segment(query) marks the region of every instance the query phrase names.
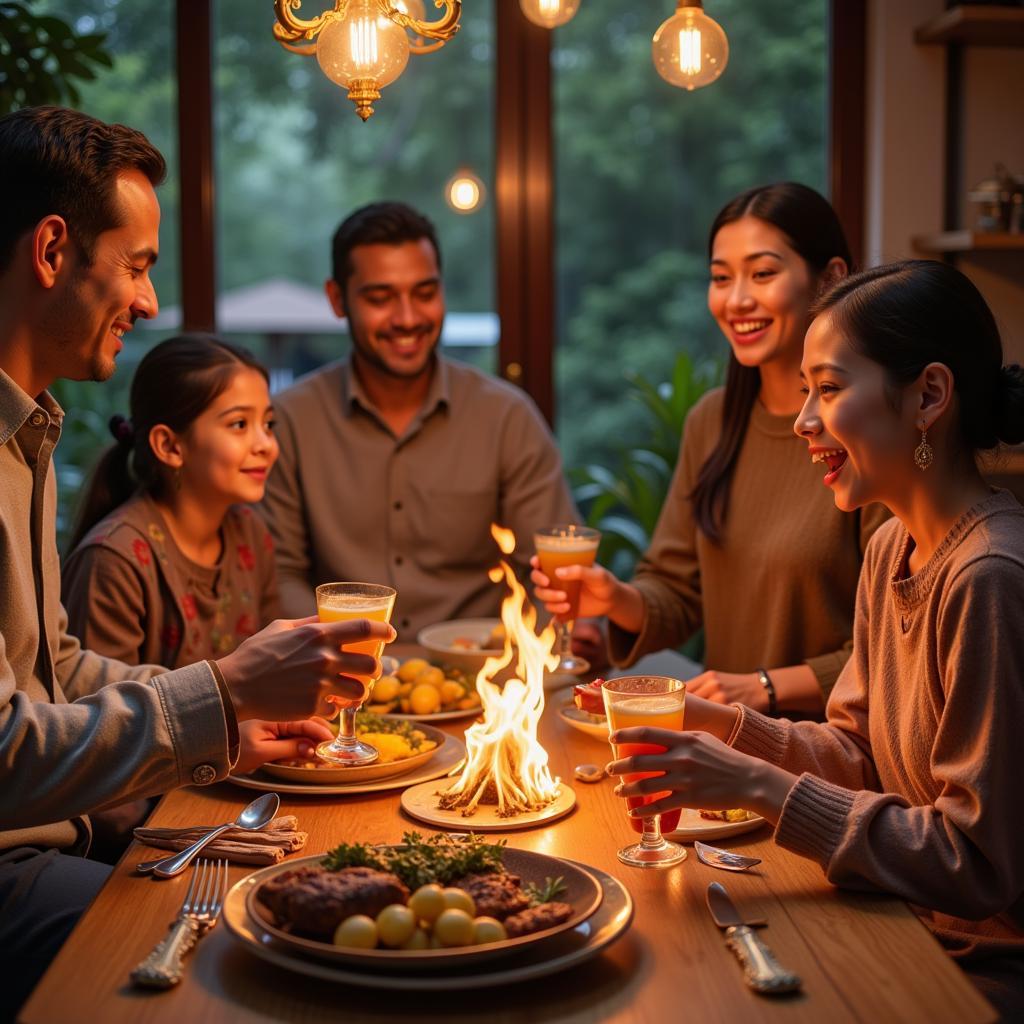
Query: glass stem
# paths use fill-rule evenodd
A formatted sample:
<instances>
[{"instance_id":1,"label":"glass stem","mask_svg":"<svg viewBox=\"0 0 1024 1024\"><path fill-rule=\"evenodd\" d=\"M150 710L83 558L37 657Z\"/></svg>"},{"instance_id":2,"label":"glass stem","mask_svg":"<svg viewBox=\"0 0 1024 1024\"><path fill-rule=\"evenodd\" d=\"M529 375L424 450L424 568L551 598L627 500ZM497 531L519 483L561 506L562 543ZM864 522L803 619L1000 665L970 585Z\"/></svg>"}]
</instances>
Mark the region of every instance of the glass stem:
<instances>
[{"instance_id":1,"label":"glass stem","mask_svg":"<svg viewBox=\"0 0 1024 1024\"><path fill-rule=\"evenodd\" d=\"M641 845L646 849L653 849L660 848L664 842L660 826L660 815L642 817L643 826L643 830L641 838Z\"/></svg>"},{"instance_id":2,"label":"glass stem","mask_svg":"<svg viewBox=\"0 0 1024 1024\"><path fill-rule=\"evenodd\" d=\"M562 662L568 661L573 657L572 653L571 642L574 619L564 619L561 624L560 655Z\"/></svg>"},{"instance_id":3,"label":"glass stem","mask_svg":"<svg viewBox=\"0 0 1024 1024\"><path fill-rule=\"evenodd\" d=\"M348 747L354 746L356 741L355 736L355 720L357 709L356 705L343 706L340 710L339 727L339 731L337 739L339 746Z\"/></svg>"}]
</instances>

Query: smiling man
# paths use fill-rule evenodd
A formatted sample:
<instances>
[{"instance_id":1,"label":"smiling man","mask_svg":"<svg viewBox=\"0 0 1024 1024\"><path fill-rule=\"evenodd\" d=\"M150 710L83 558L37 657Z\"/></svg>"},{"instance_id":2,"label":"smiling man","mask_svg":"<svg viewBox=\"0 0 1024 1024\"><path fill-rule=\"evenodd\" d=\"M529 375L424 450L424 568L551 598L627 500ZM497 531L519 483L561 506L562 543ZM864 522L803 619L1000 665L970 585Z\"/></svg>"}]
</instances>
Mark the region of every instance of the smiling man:
<instances>
[{"instance_id":1,"label":"smiling man","mask_svg":"<svg viewBox=\"0 0 1024 1024\"><path fill-rule=\"evenodd\" d=\"M333 274L324 287L335 314L347 320L352 346L351 357L323 368L275 398L281 455L269 481L265 506L276 544L283 610L290 615L314 611L313 587L329 580L362 580L390 585L399 592L392 620L403 640L413 641L422 626L447 619L498 614L503 593L486 576L499 554L488 529L493 521L513 529L519 542L519 568L525 572L535 528L577 519L554 442L535 405L517 388L438 353L445 309L439 246L432 223L404 203L388 202L361 207L339 226L333 240Z\"/></svg>"},{"instance_id":2,"label":"smiling man","mask_svg":"<svg viewBox=\"0 0 1024 1024\"><path fill-rule=\"evenodd\" d=\"M222 658L168 670L154 664L133 667L82 649L66 628L55 534L56 492L53 457L65 414L47 389L59 378L100 381L112 375L126 333L137 319L156 315L158 303L148 274L157 257L160 214L154 187L164 178L164 159L139 131L59 108L34 108L0 117L0 354L0 959L6 974L0 990L0 1021L10 1019L110 870L85 858L92 832L88 815L188 784L203 785L277 757L308 756L314 741L331 736L324 722L307 720L330 695L351 696L363 686L341 674L369 675L378 666L369 656L341 651L343 643L394 637L385 623L275 622Z\"/></svg>"}]
</instances>

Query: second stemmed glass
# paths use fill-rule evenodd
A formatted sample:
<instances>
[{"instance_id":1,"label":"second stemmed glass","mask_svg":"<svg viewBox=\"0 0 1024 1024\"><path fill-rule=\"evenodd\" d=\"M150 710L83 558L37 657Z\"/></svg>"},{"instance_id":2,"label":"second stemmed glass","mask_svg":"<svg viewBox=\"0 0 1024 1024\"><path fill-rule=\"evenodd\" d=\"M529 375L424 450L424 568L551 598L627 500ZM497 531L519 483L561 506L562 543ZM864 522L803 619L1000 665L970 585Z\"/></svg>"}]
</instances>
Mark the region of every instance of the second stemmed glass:
<instances>
[{"instance_id":1,"label":"second stemmed glass","mask_svg":"<svg viewBox=\"0 0 1024 1024\"><path fill-rule=\"evenodd\" d=\"M631 727L643 726L681 731L684 725L685 683L674 678L661 676L631 676L608 680L601 686L610 732ZM617 857L623 863L638 867L665 867L681 862L687 855L684 847L663 838L662 827L671 832L678 825L680 810L673 810L662 814L629 819L634 830L641 832L641 840L617 851ZM612 748L617 759L634 755L665 752L664 746L649 744L620 744ZM668 791L627 799L627 807L632 809L668 796ZM627 774L622 781L629 782L656 776L657 772Z\"/></svg>"},{"instance_id":2,"label":"second stemmed glass","mask_svg":"<svg viewBox=\"0 0 1024 1024\"><path fill-rule=\"evenodd\" d=\"M554 671L569 674L580 674L590 670L590 663L585 659L572 653L571 640L573 625L579 611L581 584L580 580L565 580L557 577L555 569L573 565L592 566L595 560L601 535L598 530L573 524L562 524L536 531L534 537L536 550L541 569L548 578L553 589L563 589L566 593L570 611L564 616L559 616L561 626L559 656L559 664Z\"/></svg>"},{"instance_id":3,"label":"second stemmed glass","mask_svg":"<svg viewBox=\"0 0 1024 1024\"><path fill-rule=\"evenodd\" d=\"M389 622L396 596L396 590L383 585L360 583L329 583L318 586L316 591L318 615L321 622L362 619ZM338 738L318 745L316 752L322 759L341 766L360 766L375 762L380 757L376 748L357 739L355 735L355 716L358 709L368 698L372 677L355 676L365 685L363 695L358 701L348 702L335 697L334 702L340 709ZM380 659L384 643L378 640L370 640L343 645L346 651L369 654Z\"/></svg>"}]
</instances>

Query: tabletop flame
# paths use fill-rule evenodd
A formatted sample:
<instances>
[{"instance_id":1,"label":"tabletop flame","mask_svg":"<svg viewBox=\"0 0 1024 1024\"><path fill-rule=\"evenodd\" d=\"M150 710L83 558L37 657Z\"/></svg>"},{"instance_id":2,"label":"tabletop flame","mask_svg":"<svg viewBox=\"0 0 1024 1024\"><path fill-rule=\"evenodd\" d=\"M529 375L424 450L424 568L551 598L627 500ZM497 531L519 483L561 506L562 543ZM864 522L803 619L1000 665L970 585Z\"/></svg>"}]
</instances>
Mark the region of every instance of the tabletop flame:
<instances>
[{"instance_id":1,"label":"tabletop flame","mask_svg":"<svg viewBox=\"0 0 1024 1024\"><path fill-rule=\"evenodd\" d=\"M495 583L505 580L511 592L503 599L501 617L505 630L504 650L499 657L488 658L476 679L476 688L481 698L483 717L465 732L467 756L457 780L440 795L440 806L445 809L461 809L463 816L471 816L480 804L497 805L497 816L508 817L542 809L554 801L559 793L559 780L549 774L547 753L537 740L537 729L544 707L543 672L557 667L556 634L553 622L536 634L537 613L508 563L504 559L488 574ZM492 523L491 533L506 556L516 549L514 533ZM492 681L513 662L515 643L518 654L514 676L500 686Z\"/></svg>"}]
</instances>

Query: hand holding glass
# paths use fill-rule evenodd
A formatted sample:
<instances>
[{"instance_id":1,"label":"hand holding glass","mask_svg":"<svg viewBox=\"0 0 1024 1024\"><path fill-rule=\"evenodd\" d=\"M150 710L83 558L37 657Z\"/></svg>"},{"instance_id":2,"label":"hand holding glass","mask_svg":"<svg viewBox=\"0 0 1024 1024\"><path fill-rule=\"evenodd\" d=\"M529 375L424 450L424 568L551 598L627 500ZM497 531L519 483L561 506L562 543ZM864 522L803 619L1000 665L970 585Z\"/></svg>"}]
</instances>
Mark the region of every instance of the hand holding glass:
<instances>
[{"instance_id":1,"label":"hand holding glass","mask_svg":"<svg viewBox=\"0 0 1024 1024\"><path fill-rule=\"evenodd\" d=\"M607 680L601 688L610 732L631 727L643 726L681 731L683 727L685 699L685 683L676 679L660 676L633 676ZM678 863L687 857L682 846L664 839L661 830L671 831L678 826L680 811L675 810L661 815L629 818L631 827L641 834L641 840L617 851L617 858L628 865L640 867L663 867ZM665 753L665 746L649 744L612 744L616 759L642 754ZM641 796L627 797L627 807L631 809L653 802L671 794L667 791ZM627 774L622 779L627 782L658 776L657 772Z\"/></svg>"},{"instance_id":2,"label":"hand holding glass","mask_svg":"<svg viewBox=\"0 0 1024 1024\"><path fill-rule=\"evenodd\" d=\"M562 579L555 574L558 568L574 565L591 566L595 560L601 535L598 530L573 524L565 524L546 528L535 533L535 546L542 571L549 578L552 589L564 589L570 609L564 616L559 616L561 628L558 672L577 674L585 672L591 667L586 659L573 655L571 648L571 639L573 624L578 615L582 581Z\"/></svg>"},{"instance_id":3,"label":"hand holding glass","mask_svg":"<svg viewBox=\"0 0 1024 1024\"><path fill-rule=\"evenodd\" d=\"M316 591L318 615L321 622L366 619L383 622L389 622L397 592L389 587L374 584L356 583L330 583L318 586ZM379 756L377 749L355 737L355 716L358 709L368 698L372 677L355 676L363 683L363 694L360 700L350 702L338 697L329 698L340 708L339 733L334 741L321 743L316 751L320 757L332 763L344 766L358 766L373 763ZM381 640L369 640L343 645L346 651L369 654L379 659L384 645Z\"/></svg>"}]
</instances>

